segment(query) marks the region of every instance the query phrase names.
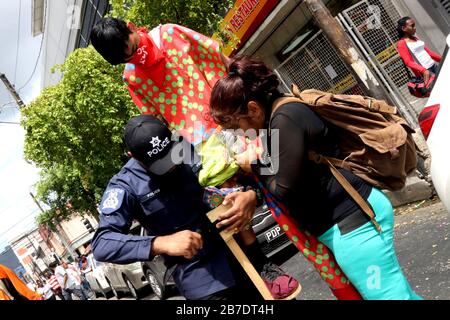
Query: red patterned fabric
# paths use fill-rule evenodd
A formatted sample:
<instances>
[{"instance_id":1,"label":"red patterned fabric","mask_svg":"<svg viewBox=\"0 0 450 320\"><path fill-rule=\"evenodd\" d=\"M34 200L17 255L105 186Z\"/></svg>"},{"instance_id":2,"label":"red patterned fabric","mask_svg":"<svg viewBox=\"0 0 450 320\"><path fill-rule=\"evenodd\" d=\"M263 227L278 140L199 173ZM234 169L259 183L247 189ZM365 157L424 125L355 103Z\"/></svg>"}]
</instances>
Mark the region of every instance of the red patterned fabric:
<instances>
[{"instance_id":1,"label":"red patterned fabric","mask_svg":"<svg viewBox=\"0 0 450 320\"><path fill-rule=\"evenodd\" d=\"M143 114L161 115L168 123L171 129L176 129L186 138L195 144L201 142L217 125L212 121L207 121L205 116L209 110L210 93L216 81L225 75L226 69L220 57L219 44L215 41L187 28L172 24L161 25L156 34L160 34L160 50L145 29L139 29L140 42L139 47L131 62L126 65L123 76L128 85L131 97Z\"/></svg>"}]
</instances>

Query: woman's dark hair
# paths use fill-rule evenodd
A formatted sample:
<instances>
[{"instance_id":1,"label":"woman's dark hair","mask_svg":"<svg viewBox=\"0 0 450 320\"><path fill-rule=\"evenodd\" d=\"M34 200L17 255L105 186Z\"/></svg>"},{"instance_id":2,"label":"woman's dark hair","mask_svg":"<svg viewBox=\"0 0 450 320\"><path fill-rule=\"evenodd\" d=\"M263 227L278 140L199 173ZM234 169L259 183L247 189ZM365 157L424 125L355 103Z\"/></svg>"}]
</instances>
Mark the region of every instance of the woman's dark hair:
<instances>
[{"instance_id":1,"label":"woman's dark hair","mask_svg":"<svg viewBox=\"0 0 450 320\"><path fill-rule=\"evenodd\" d=\"M411 18L409 17L404 17L399 20L398 19L397 26L397 30L399 38L400 39L401 39L405 37L405 31L404 33L403 29L406 25L409 20L411 20Z\"/></svg>"},{"instance_id":2,"label":"woman's dark hair","mask_svg":"<svg viewBox=\"0 0 450 320\"><path fill-rule=\"evenodd\" d=\"M125 21L108 17L100 20L93 28L90 36L91 42L94 47L106 61L107 60L110 64L115 65L120 64L125 62L125 51L129 37L132 32L128 27Z\"/></svg>"},{"instance_id":3,"label":"woman's dark hair","mask_svg":"<svg viewBox=\"0 0 450 320\"><path fill-rule=\"evenodd\" d=\"M270 112L272 104L281 94L278 89L279 84L279 80L277 76L265 63L260 60L246 56L231 59L228 69L228 75L217 82L212 91L210 102L210 106L211 110L219 110L228 114L238 113L243 114L247 113L247 104L251 101L255 101L262 105L266 113Z\"/></svg>"}]
</instances>

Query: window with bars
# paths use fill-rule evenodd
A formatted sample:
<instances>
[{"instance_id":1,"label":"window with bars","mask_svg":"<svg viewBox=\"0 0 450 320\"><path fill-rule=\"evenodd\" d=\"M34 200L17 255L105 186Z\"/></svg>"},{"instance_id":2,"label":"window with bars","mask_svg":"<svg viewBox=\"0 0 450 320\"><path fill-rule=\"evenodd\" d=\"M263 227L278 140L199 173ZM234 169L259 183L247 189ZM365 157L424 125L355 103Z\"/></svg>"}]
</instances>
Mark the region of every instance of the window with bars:
<instances>
[{"instance_id":1,"label":"window with bars","mask_svg":"<svg viewBox=\"0 0 450 320\"><path fill-rule=\"evenodd\" d=\"M335 93L356 94L363 94L363 91L347 67L338 54L333 46L323 33L320 31L313 36L302 46L279 66L276 70L288 88L294 83L302 90L309 89L316 89Z\"/></svg>"},{"instance_id":2,"label":"window with bars","mask_svg":"<svg viewBox=\"0 0 450 320\"><path fill-rule=\"evenodd\" d=\"M86 2L83 14L82 23L79 42L78 47L84 48L88 46L90 41L90 34L93 27L98 21L108 13L110 6L107 0L88 0Z\"/></svg>"},{"instance_id":3,"label":"window with bars","mask_svg":"<svg viewBox=\"0 0 450 320\"><path fill-rule=\"evenodd\" d=\"M449 16L450 14L450 0L439 0L439 1L441 4L443 8Z\"/></svg>"}]
</instances>

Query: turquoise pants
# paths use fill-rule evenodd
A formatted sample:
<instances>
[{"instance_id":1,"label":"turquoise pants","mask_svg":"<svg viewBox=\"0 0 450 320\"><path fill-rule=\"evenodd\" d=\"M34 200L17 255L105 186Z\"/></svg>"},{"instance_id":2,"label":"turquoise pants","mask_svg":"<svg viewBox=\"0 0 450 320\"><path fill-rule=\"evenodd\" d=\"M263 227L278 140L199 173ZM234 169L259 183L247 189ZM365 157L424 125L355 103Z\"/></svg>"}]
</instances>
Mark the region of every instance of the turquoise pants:
<instances>
[{"instance_id":1,"label":"turquoise pants","mask_svg":"<svg viewBox=\"0 0 450 320\"><path fill-rule=\"evenodd\" d=\"M379 189L373 188L368 200L374 210L378 222L382 228L382 234L378 233L372 223L368 222L352 232L342 235L337 224L318 238L333 252L338 263L346 275L360 293L365 300L422 300L412 289L402 271L396 255L393 241L394 229L394 220L393 209L389 200Z\"/></svg>"}]
</instances>

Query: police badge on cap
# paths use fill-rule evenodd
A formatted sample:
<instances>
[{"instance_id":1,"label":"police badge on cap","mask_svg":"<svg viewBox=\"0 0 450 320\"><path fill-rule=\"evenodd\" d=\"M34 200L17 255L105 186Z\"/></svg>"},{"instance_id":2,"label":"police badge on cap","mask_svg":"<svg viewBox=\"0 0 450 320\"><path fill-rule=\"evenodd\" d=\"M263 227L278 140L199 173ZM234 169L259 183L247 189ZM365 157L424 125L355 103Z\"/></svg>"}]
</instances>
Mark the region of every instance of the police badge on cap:
<instances>
[{"instance_id":1,"label":"police badge on cap","mask_svg":"<svg viewBox=\"0 0 450 320\"><path fill-rule=\"evenodd\" d=\"M124 136L127 147L134 157L145 165L150 172L159 175L163 175L172 169L176 165L180 163L174 163L171 151L177 142L172 141L172 133L160 120L153 116L147 115L142 115L134 117L127 123Z\"/></svg>"}]
</instances>

